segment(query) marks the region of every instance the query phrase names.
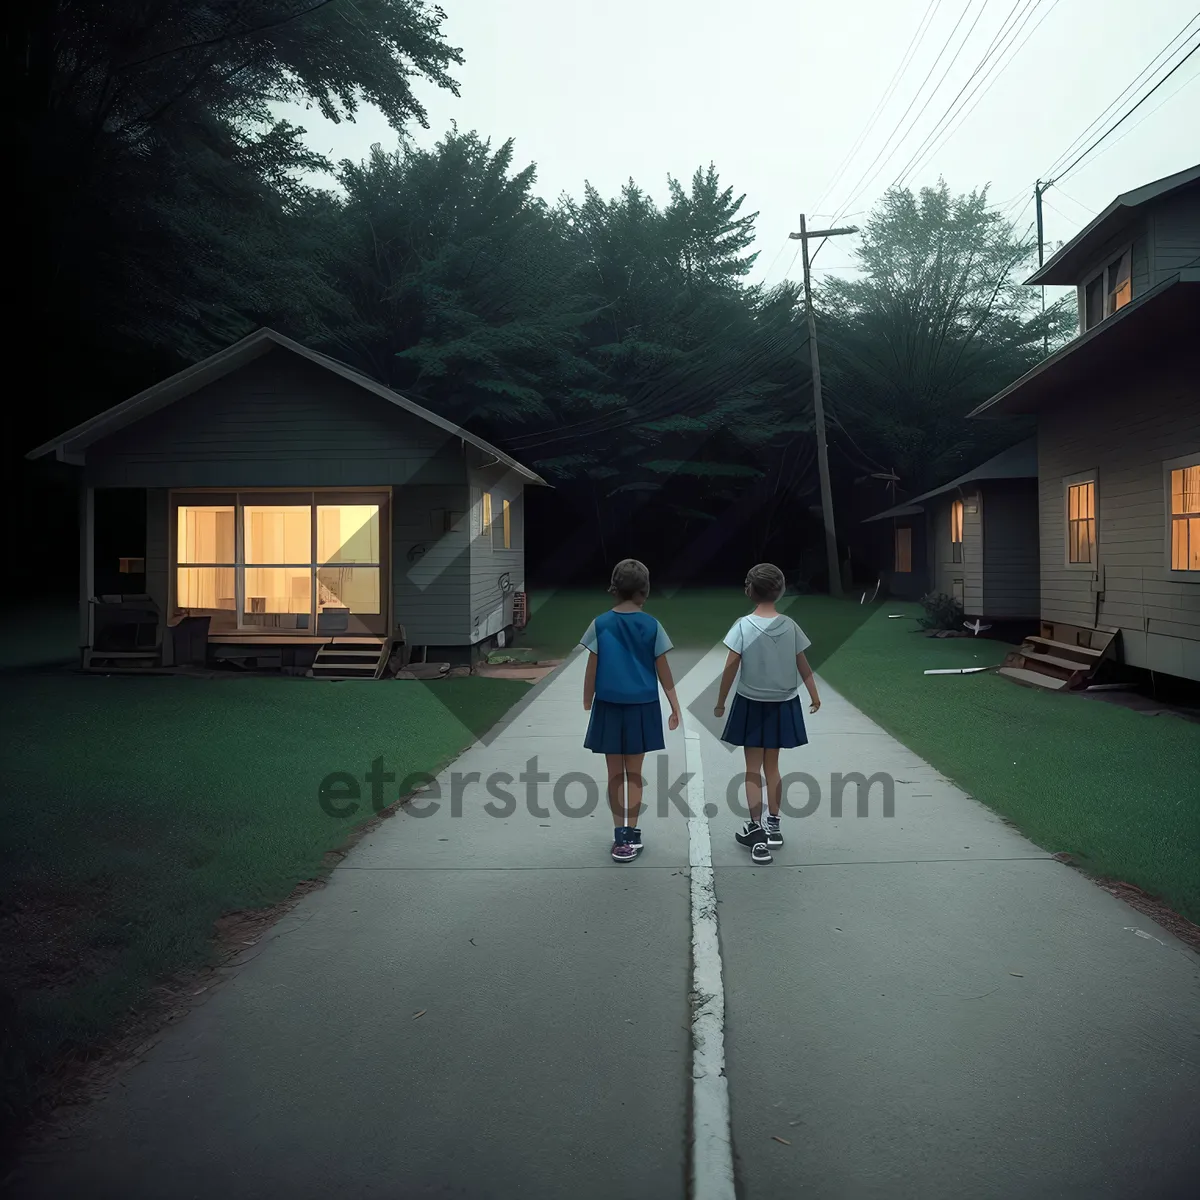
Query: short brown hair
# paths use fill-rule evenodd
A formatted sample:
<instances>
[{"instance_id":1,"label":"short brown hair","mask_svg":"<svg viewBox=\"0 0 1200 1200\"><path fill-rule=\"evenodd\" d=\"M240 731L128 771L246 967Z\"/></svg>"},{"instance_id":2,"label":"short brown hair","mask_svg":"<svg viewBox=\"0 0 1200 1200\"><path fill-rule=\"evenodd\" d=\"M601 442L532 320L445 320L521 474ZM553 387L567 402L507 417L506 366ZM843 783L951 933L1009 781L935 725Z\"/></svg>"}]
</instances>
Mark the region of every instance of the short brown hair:
<instances>
[{"instance_id":1,"label":"short brown hair","mask_svg":"<svg viewBox=\"0 0 1200 1200\"><path fill-rule=\"evenodd\" d=\"M643 563L635 559L626 559L621 561L614 567L610 582L609 591L621 601L628 601L639 595L646 596L649 592L649 571Z\"/></svg>"},{"instance_id":2,"label":"short brown hair","mask_svg":"<svg viewBox=\"0 0 1200 1200\"><path fill-rule=\"evenodd\" d=\"M745 584L750 596L757 603L777 601L783 594L786 588L784 573L775 565L768 563L760 563L751 568L747 575Z\"/></svg>"}]
</instances>

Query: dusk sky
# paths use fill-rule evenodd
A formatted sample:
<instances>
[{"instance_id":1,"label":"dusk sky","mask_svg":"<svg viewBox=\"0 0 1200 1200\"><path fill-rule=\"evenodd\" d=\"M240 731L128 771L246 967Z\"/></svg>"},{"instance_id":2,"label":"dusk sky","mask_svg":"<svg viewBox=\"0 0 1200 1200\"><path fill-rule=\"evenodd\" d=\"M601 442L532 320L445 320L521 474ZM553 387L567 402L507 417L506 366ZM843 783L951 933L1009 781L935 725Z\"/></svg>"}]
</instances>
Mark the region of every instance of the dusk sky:
<instances>
[{"instance_id":1,"label":"dusk sky","mask_svg":"<svg viewBox=\"0 0 1200 1200\"><path fill-rule=\"evenodd\" d=\"M517 165L536 162L540 195L581 194L586 179L609 197L631 176L661 202L669 173L687 179L698 166L715 163L724 182L746 195L745 212L759 211L756 278L774 284L800 270L787 236L803 210L822 223L844 213L852 224L891 184L926 185L942 175L956 192L991 183L991 196L1025 227L1032 218L1033 181L1065 166L1105 127L1084 133L1161 52L1167 51L1129 94L1134 98L1184 56L1200 32L1195 0L852 0L815 6L787 0L605 0L443 0L448 39L463 50L467 62L452 72L460 83L461 99L423 84L417 92L429 111L430 131L412 130L419 144L431 144L454 122L499 142L515 137ZM1098 150L1045 196L1047 241L1069 238L1119 193L1200 161L1199 53L1182 65ZM354 125L328 123L316 111L286 112L309 131L310 144L337 159L366 157L373 142L395 147L396 137L376 110L363 109ZM823 271L848 269L854 238L826 245L816 266ZM848 164L839 171L893 79L895 88ZM971 77L993 42L1000 50ZM933 140L926 140L948 113L953 114Z\"/></svg>"}]
</instances>

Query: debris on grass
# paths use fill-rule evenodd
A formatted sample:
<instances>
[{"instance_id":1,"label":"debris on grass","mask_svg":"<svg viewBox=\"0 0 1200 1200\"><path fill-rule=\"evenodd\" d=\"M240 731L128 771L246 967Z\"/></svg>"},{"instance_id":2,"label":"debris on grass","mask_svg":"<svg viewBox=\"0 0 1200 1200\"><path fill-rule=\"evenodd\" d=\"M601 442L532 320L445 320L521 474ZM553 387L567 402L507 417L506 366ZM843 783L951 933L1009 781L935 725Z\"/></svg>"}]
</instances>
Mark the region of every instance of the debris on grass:
<instances>
[{"instance_id":1,"label":"debris on grass","mask_svg":"<svg viewBox=\"0 0 1200 1200\"><path fill-rule=\"evenodd\" d=\"M415 1020L425 1015L428 1010L423 1009L416 1012L411 1019Z\"/></svg>"},{"instance_id":2,"label":"debris on grass","mask_svg":"<svg viewBox=\"0 0 1200 1200\"><path fill-rule=\"evenodd\" d=\"M772 1135L772 1140L789 1147L792 1143L788 1140L783 1138L777 1135Z\"/></svg>"},{"instance_id":3,"label":"debris on grass","mask_svg":"<svg viewBox=\"0 0 1200 1200\"><path fill-rule=\"evenodd\" d=\"M929 669L924 671L924 675L961 675L981 672L990 669L986 667L970 667L968 668L951 668Z\"/></svg>"}]
</instances>

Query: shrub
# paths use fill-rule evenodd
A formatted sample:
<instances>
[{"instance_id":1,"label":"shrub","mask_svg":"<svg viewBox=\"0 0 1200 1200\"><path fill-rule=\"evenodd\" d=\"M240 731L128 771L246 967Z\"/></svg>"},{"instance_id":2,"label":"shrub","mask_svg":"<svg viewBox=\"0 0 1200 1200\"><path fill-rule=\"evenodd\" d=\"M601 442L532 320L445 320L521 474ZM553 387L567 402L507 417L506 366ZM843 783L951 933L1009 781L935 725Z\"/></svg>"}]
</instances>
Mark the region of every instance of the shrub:
<instances>
[{"instance_id":1,"label":"shrub","mask_svg":"<svg viewBox=\"0 0 1200 1200\"><path fill-rule=\"evenodd\" d=\"M961 630L964 617L964 610L960 601L953 597L943 593L930 593L920 599L926 615L919 619L919 623L924 629Z\"/></svg>"}]
</instances>

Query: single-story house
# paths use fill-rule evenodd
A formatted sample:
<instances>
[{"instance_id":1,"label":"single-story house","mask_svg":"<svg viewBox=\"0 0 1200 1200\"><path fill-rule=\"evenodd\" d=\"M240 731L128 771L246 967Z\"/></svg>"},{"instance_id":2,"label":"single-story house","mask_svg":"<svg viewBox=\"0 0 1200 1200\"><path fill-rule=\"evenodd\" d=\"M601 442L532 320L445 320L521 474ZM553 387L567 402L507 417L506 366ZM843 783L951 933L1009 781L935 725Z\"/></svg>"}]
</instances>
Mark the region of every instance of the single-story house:
<instances>
[{"instance_id":1,"label":"single-story house","mask_svg":"<svg viewBox=\"0 0 1200 1200\"><path fill-rule=\"evenodd\" d=\"M1027 281L1034 285L1075 285L1079 292L1080 334L970 414L984 419L1031 413L1037 420L1039 498L1041 658L1028 664L1066 681L1081 658L1111 642L1113 655L1139 668L1200 681L1200 165L1120 196Z\"/></svg>"},{"instance_id":2,"label":"single-story house","mask_svg":"<svg viewBox=\"0 0 1200 1200\"><path fill-rule=\"evenodd\" d=\"M889 595L912 600L932 591L958 598L966 615L998 621L1037 619L1038 570L1037 443L1032 438L1004 451L945 484L868 518L866 523L887 522L890 533L884 552L892 565L881 574Z\"/></svg>"},{"instance_id":3,"label":"single-story house","mask_svg":"<svg viewBox=\"0 0 1200 1200\"><path fill-rule=\"evenodd\" d=\"M374 674L393 647L469 647L491 640L512 625L514 596L524 590L524 488L545 483L538 475L487 442L355 370L265 328L30 451L30 459L49 454L80 467L80 641L85 662L114 655L113 643L97 646L98 623L123 623L122 611L138 610L145 634L121 652L132 658L170 660L174 640L167 631L183 620L207 630L208 656L308 667L325 644L336 641L344 664L358 655L360 672ZM129 561L144 571L144 596L95 596L95 502L98 489L139 489L146 497L144 546L129 547Z\"/></svg>"}]
</instances>

